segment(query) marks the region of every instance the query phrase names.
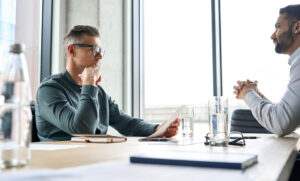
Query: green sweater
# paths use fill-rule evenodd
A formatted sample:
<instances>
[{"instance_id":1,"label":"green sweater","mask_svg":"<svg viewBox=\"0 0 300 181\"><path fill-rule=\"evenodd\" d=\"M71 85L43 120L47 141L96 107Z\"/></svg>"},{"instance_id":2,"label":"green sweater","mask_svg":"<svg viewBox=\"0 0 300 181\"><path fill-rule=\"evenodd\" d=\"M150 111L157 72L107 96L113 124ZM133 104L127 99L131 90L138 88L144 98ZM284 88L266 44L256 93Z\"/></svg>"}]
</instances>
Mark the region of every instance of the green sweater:
<instances>
[{"instance_id":1,"label":"green sweater","mask_svg":"<svg viewBox=\"0 0 300 181\"><path fill-rule=\"evenodd\" d=\"M148 123L140 119L133 118L127 115L122 111L118 107L111 98L99 85L97 87L89 85L80 86L74 82L66 70L64 72L45 78L38 89L36 99L36 123L39 137L41 141L46 141L71 140L71 134L106 134L109 125L116 129L122 134L128 136L148 136L153 133L157 125Z\"/></svg>"}]
</instances>

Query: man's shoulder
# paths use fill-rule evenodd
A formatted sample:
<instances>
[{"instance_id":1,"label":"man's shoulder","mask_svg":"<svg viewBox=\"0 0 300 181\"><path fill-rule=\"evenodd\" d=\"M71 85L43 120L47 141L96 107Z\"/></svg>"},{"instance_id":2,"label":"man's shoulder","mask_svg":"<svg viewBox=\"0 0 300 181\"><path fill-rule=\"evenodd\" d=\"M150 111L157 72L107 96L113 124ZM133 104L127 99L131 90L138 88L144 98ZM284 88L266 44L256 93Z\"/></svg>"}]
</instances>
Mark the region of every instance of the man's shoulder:
<instances>
[{"instance_id":1,"label":"man's shoulder","mask_svg":"<svg viewBox=\"0 0 300 181\"><path fill-rule=\"evenodd\" d=\"M65 94L65 87L67 83L63 74L64 73L58 73L60 74L55 74L44 78L39 87L37 91L37 97L45 97L45 95L47 95L46 97L56 96L59 94Z\"/></svg>"},{"instance_id":2,"label":"man's shoulder","mask_svg":"<svg viewBox=\"0 0 300 181\"><path fill-rule=\"evenodd\" d=\"M55 74L47 77L43 79L42 83L41 81L41 86L46 85L56 84L60 84L64 78L62 73L58 73L60 74Z\"/></svg>"},{"instance_id":3,"label":"man's shoulder","mask_svg":"<svg viewBox=\"0 0 300 181\"><path fill-rule=\"evenodd\" d=\"M47 77L43 79L43 80L40 85L38 90L39 92L42 88L44 89L48 87L49 89L49 87L61 89L65 89L62 87L64 87L66 83L65 78L63 74L64 73L58 73L60 74L55 74Z\"/></svg>"}]
</instances>

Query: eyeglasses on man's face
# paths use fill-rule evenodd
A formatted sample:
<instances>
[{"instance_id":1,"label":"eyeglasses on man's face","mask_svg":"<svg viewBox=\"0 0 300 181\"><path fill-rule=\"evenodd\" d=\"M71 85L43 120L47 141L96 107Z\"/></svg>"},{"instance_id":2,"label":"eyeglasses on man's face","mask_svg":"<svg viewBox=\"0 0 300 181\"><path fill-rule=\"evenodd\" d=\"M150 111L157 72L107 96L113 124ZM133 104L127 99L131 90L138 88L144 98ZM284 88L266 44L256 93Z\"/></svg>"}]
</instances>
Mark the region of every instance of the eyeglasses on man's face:
<instances>
[{"instance_id":1,"label":"eyeglasses on man's face","mask_svg":"<svg viewBox=\"0 0 300 181\"><path fill-rule=\"evenodd\" d=\"M92 53L94 57L95 55L95 57L99 55L101 55L101 57L104 57L105 51L106 50L104 50L99 47L95 45L85 44L73 44L74 46L83 47L91 47L92 49Z\"/></svg>"}]
</instances>

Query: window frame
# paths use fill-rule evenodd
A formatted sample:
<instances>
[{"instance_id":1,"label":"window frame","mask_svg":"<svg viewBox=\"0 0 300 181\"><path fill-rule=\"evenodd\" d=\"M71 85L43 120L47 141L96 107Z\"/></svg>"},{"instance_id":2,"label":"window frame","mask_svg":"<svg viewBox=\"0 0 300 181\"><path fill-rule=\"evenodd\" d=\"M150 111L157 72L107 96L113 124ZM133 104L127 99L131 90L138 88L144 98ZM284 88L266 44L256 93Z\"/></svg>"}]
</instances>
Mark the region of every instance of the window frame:
<instances>
[{"instance_id":1,"label":"window frame","mask_svg":"<svg viewBox=\"0 0 300 181\"><path fill-rule=\"evenodd\" d=\"M46 77L51 75L52 53L52 19L53 11L52 13L53 5L53 0L43 0L42 3L42 16L41 43L41 61L40 70L40 81L41 81Z\"/></svg>"}]
</instances>

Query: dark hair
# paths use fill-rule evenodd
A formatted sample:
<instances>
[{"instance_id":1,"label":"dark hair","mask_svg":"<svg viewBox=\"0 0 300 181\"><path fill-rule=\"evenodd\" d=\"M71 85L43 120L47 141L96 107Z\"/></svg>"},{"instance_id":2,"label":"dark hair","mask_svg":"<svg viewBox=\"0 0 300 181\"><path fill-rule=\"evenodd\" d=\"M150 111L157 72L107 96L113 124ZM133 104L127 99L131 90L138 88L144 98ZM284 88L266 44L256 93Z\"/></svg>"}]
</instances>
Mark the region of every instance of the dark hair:
<instances>
[{"instance_id":1,"label":"dark hair","mask_svg":"<svg viewBox=\"0 0 300 181\"><path fill-rule=\"evenodd\" d=\"M101 37L100 36L99 30L95 27L87 25L76 25L65 35L64 40L64 44L65 54L67 50L67 47L71 44L78 43L82 43L80 42L83 35L88 35L97 37Z\"/></svg>"},{"instance_id":2,"label":"dark hair","mask_svg":"<svg viewBox=\"0 0 300 181\"><path fill-rule=\"evenodd\" d=\"M297 20L300 20L300 4L296 4L294 5L290 5L280 9L279 13L280 15L285 13L287 14L286 18L289 22L290 24Z\"/></svg>"}]
</instances>

